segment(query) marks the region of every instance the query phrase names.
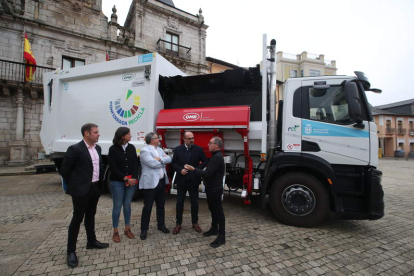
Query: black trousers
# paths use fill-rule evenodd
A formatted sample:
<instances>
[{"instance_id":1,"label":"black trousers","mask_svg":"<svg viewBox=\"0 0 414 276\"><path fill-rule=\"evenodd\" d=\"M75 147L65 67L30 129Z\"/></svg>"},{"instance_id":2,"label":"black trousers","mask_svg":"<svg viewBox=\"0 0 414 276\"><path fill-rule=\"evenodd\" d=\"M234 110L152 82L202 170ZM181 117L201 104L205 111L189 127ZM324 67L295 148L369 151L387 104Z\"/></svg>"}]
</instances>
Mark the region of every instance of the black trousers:
<instances>
[{"instance_id":1,"label":"black trousers","mask_svg":"<svg viewBox=\"0 0 414 276\"><path fill-rule=\"evenodd\" d=\"M71 253L76 251L76 245L81 223L85 217L84 224L87 236L87 241L92 242L96 240L95 229L95 216L100 195L99 183L94 183L91 187L87 194L85 196L79 197L72 196L73 210L73 216L69 226L68 237L67 252Z\"/></svg>"},{"instance_id":2,"label":"black trousers","mask_svg":"<svg viewBox=\"0 0 414 276\"><path fill-rule=\"evenodd\" d=\"M176 215L176 224L181 226L182 222L182 218L185 200L187 191L189 192L191 207L191 212L192 224L198 223L198 217L199 205L198 201L199 191L199 186L197 183L193 183L191 180L186 180L185 183L177 185L177 192Z\"/></svg>"},{"instance_id":3,"label":"black trousers","mask_svg":"<svg viewBox=\"0 0 414 276\"><path fill-rule=\"evenodd\" d=\"M165 200L166 196L165 183L165 178L162 178L154 189L144 189L144 206L142 211L141 224L141 230L149 230L149 225L152 209L153 204L155 200L156 205L156 209L157 223L158 227L164 226L165 222L164 223L165 215Z\"/></svg>"},{"instance_id":4,"label":"black trousers","mask_svg":"<svg viewBox=\"0 0 414 276\"><path fill-rule=\"evenodd\" d=\"M217 230L218 230L219 235L225 236L225 218L222 206L222 199L223 189L216 189L214 190L206 190L207 200L209 209L211 213L212 219L211 228Z\"/></svg>"}]
</instances>

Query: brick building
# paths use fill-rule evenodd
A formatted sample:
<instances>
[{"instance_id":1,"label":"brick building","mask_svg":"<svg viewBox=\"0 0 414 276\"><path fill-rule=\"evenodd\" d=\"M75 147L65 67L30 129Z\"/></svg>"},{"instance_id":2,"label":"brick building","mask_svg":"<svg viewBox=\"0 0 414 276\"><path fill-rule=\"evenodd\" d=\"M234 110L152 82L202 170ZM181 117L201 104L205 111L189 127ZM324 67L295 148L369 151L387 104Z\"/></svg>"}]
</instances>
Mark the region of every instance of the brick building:
<instances>
[{"instance_id":1,"label":"brick building","mask_svg":"<svg viewBox=\"0 0 414 276\"><path fill-rule=\"evenodd\" d=\"M402 101L384 105L378 106L371 108L373 116L378 128L379 145L381 149L383 156L390 157L394 157L394 151L399 149L404 150L406 158L414 149L414 99L409 99L411 100Z\"/></svg>"},{"instance_id":2,"label":"brick building","mask_svg":"<svg viewBox=\"0 0 414 276\"><path fill-rule=\"evenodd\" d=\"M118 23L115 6L109 21L102 11L102 0L0 0L0 164L24 164L38 158L38 153L43 151L39 136L42 119L43 94L42 75L44 71L85 65L105 61L108 55L110 60L154 52L158 52L188 75L208 73L208 68L205 57L206 45L206 30L208 26L204 24L201 8L198 15L194 15L177 8L171 0L133 0L124 25ZM29 83L24 83L23 44L25 30L27 34L38 66L33 81Z\"/></svg>"}]
</instances>

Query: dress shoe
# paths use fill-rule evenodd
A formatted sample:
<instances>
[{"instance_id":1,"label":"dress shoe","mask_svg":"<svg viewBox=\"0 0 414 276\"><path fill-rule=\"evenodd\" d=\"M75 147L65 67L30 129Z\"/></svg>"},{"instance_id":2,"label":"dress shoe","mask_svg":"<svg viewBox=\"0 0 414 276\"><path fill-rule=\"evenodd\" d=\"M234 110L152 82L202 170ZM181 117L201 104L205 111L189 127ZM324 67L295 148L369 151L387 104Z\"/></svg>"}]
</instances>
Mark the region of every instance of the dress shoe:
<instances>
[{"instance_id":1,"label":"dress shoe","mask_svg":"<svg viewBox=\"0 0 414 276\"><path fill-rule=\"evenodd\" d=\"M78 266L78 259L75 252L71 252L73 253L68 253L67 256L67 265L72 268L74 268Z\"/></svg>"},{"instance_id":2,"label":"dress shoe","mask_svg":"<svg viewBox=\"0 0 414 276\"><path fill-rule=\"evenodd\" d=\"M203 232L202 231L202 230L198 224L199 223L194 223L196 224L192 224L194 225L192 226L195 231L199 233Z\"/></svg>"},{"instance_id":3,"label":"dress shoe","mask_svg":"<svg viewBox=\"0 0 414 276\"><path fill-rule=\"evenodd\" d=\"M114 232L113 234L113 238L112 236L114 242L117 243L121 242L120 241L120 239L119 232Z\"/></svg>"},{"instance_id":4,"label":"dress shoe","mask_svg":"<svg viewBox=\"0 0 414 276\"><path fill-rule=\"evenodd\" d=\"M179 233L181 229L181 225L176 225L176 226L173 231L174 236L175 235Z\"/></svg>"},{"instance_id":5,"label":"dress shoe","mask_svg":"<svg viewBox=\"0 0 414 276\"><path fill-rule=\"evenodd\" d=\"M134 235L131 231L130 229L126 229L128 230L124 230L124 234L130 239L134 239L135 236Z\"/></svg>"},{"instance_id":6,"label":"dress shoe","mask_svg":"<svg viewBox=\"0 0 414 276\"><path fill-rule=\"evenodd\" d=\"M170 230L167 229L165 225L161 226L163 227L158 227L158 230L166 234L170 233Z\"/></svg>"},{"instance_id":7,"label":"dress shoe","mask_svg":"<svg viewBox=\"0 0 414 276\"><path fill-rule=\"evenodd\" d=\"M210 245L211 247L216 248L220 246L225 244L226 242L225 237L220 235L218 235L215 241L213 241Z\"/></svg>"},{"instance_id":8,"label":"dress shoe","mask_svg":"<svg viewBox=\"0 0 414 276\"><path fill-rule=\"evenodd\" d=\"M143 240L145 240L147 237L147 230L142 230L140 235L140 239Z\"/></svg>"},{"instance_id":9,"label":"dress shoe","mask_svg":"<svg viewBox=\"0 0 414 276\"><path fill-rule=\"evenodd\" d=\"M93 242L88 242L86 248L89 249L104 249L109 247L109 244L107 243L102 243L96 240Z\"/></svg>"},{"instance_id":10,"label":"dress shoe","mask_svg":"<svg viewBox=\"0 0 414 276\"><path fill-rule=\"evenodd\" d=\"M210 228L208 231L203 233L204 238L205 237L215 236L219 233L218 232L216 229Z\"/></svg>"}]
</instances>

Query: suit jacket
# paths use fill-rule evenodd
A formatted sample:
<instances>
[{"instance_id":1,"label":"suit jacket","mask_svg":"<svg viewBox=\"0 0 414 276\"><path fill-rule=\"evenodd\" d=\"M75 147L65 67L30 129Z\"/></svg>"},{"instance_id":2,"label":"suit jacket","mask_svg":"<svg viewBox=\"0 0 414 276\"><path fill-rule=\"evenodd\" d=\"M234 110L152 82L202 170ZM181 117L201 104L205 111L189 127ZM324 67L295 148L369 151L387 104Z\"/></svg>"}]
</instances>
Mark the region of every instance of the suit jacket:
<instances>
[{"instance_id":1,"label":"suit jacket","mask_svg":"<svg viewBox=\"0 0 414 276\"><path fill-rule=\"evenodd\" d=\"M224 159L220 150L216 150L218 151L213 152L207 167L206 170L201 171L200 169L194 169L197 171L201 174L203 178L206 191L210 191L218 189L223 189L223 179L225 172L225 166Z\"/></svg>"},{"instance_id":2,"label":"suit jacket","mask_svg":"<svg viewBox=\"0 0 414 276\"><path fill-rule=\"evenodd\" d=\"M141 163L142 171L141 177L139 183L139 189L153 189L158 186L159 180L158 169L162 169L164 173L165 179L165 184L169 184L169 180L166 172L165 165L171 163L171 157L167 156L163 157L165 154L163 150L159 147L157 147L158 152L160 159L161 157L161 162L154 159L154 157L157 157L151 150L150 146L146 146L141 150L140 155L140 159Z\"/></svg>"},{"instance_id":3,"label":"suit jacket","mask_svg":"<svg viewBox=\"0 0 414 276\"><path fill-rule=\"evenodd\" d=\"M78 197L86 195L92 185L93 169L92 159L88 149L83 139L82 141L69 147L64 157L60 171L60 173L64 180L67 184L67 188L66 193L72 196L76 196ZM98 153L99 157L99 161L100 181L102 180L103 170L102 164L101 147L98 145L96 145L96 149Z\"/></svg>"},{"instance_id":4,"label":"suit jacket","mask_svg":"<svg viewBox=\"0 0 414 276\"><path fill-rule=\"evenodd\" d=\"M181 172L184 169L184 165L187 164L192 166L201 170L207 165L208 161L205 155L203 150L200 146L194 145L189 149L188 154L186 146L183 144L178 146L174 149L174 153L172 161L172 165L173 169L176 173L176 184L180 185L184 184L187 179L191 180L191 184L199 185L201 181L201 177L199 173L195 171L189 171L187 175L182 175ZM200 161L202 162L200 165Z\"/></svg>"}]
</instances>

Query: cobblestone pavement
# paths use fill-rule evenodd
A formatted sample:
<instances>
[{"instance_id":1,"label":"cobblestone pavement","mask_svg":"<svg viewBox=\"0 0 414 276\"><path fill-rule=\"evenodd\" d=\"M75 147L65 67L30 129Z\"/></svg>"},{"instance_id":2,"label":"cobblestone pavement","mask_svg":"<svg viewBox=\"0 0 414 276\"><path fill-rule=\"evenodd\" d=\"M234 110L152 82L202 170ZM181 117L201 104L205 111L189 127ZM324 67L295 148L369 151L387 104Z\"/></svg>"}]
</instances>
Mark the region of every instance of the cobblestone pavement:
<instances>
[{"instance_id":1,"label":"cobblestone pavement","mask_svg":"<svg viewBox=\"0 0 414 276\"><path fill-rule=\"evenodd\" d=\"M96 223L98 241L110 242L110 248L103 250L86 250L85 230L81 228L78 244L79 267L70 270L66 264L66 250L67 230L71 215L71 199L61 191L59 175L55 174L43 174L27 176L0 176L0 275L176 275L318 275L414 275L414 188L413 177L414 161L386 159L380 161L380 169L384 172L383 183L386 201L386 216L379 221L350 221L332 220L319 227L310 229L290 227L277 222L269 210L262 211L259 204L245 206L237 196L225 196L224 206L227 222L227 244L216 249L210 248L209 243L215 238L205 238L191 229L189 200L186 201L182 233L176 235L164 234L156 229L154 212L146 242L137 238L129 241L123 234L119 245L112 242L111 215L112 201L108 195L103 195L99 202ZM175 224L175 196L167 196L166 223L171 231ZM139 226L142 203L140 199L133 202L133 216L131 226L135 234L139 234ZM200 226L205 230L209 229L210 217L205 199L200 199Z\"/></svg>"}]
</instances>

